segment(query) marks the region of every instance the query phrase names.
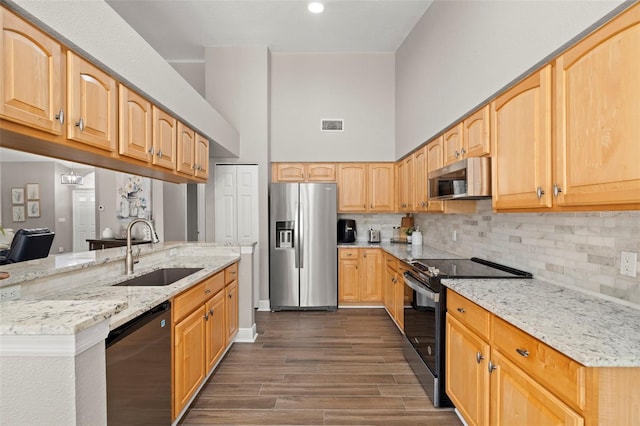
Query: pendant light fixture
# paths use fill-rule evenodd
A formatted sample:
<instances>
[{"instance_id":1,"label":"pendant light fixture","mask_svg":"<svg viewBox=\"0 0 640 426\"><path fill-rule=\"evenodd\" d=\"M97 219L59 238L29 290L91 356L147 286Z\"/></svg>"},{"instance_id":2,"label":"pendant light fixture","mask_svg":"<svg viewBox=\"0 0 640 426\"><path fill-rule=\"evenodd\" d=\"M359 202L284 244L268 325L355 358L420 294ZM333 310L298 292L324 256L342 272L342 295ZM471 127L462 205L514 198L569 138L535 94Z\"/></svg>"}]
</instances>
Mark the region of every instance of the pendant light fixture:
<instances>
[{"instance_id":1,"label":"pendant light fixture","mask_svg":"<svg viewBox=\"0 0 640 426\"><path fill-rule=\"evenodd\" d=\"M83 185L84 181L84 177L75 173L72 165L71 172L69 173L65 173L61 174L61 182L62 184Z\"/></svg>"}]
</instances>

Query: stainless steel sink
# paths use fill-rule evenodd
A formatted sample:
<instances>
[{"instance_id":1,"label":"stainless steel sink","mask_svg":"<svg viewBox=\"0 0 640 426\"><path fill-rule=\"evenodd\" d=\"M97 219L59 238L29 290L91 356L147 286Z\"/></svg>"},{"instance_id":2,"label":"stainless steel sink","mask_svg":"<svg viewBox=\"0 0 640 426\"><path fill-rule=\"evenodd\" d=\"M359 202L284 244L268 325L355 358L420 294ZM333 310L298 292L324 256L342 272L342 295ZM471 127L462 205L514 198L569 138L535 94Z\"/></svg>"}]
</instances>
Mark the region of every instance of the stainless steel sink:
<instances>
[{"instance_id":1,"label":"stainless steel sink","mask_svg":"<svg viewBox=\"0 0 640 426\"><path fill-rule=\"evenodd\" d=\"M117 286L167 286L187 276L202 270L204 268L163 268L148 273L122 282L114 285Z\"/></svg>"}]
</instances>

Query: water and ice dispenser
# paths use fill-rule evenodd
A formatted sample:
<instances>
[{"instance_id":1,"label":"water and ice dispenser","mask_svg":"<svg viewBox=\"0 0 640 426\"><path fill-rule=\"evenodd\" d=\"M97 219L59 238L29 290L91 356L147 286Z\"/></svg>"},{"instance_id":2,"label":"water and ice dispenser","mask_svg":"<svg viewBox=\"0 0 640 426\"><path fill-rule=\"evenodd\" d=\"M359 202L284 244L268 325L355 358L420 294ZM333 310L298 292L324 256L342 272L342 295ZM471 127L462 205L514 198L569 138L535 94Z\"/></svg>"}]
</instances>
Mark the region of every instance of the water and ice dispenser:
<instances>
[{"instance_id":1,"label":"water and ice dispenser","mask_svg":"<svg viewBox=\"0 0 640 426\"><path fill-rule=\"evenodd\" d=\"M294 248L294 221L276 221L276 249L287 249Z\"/></svg>"}]
</instances>

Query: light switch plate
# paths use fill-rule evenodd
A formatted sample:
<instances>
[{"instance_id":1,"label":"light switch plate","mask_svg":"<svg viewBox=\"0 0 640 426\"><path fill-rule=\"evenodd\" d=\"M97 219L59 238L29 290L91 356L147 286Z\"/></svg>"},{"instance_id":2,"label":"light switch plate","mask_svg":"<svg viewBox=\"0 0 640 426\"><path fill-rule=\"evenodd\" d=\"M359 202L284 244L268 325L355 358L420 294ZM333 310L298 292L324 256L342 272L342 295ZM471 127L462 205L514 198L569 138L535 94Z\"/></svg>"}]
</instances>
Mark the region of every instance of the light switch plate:
<instances>
[{"instance_id":1,"label":"light switch plate","mask_svg":"<svg viewBox=\"0 0 640 426\"><path fill-rule=\"evenodd\" d=\"M622 251L621 253L620 270L620 274L626 276L632 277L636 277L637 273L637 253L633 252L628 252Z\"/></svg>"}]
</instances>

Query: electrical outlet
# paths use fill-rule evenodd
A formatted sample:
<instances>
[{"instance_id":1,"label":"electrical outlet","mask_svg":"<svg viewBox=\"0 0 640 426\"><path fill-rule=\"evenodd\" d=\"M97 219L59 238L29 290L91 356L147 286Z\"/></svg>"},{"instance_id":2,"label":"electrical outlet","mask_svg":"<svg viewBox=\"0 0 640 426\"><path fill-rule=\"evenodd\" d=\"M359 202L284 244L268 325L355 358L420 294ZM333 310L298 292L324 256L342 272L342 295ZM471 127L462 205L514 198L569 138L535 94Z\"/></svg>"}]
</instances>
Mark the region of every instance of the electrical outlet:
<instances>
[{"instance_id":1,"label":"electrical outlet","mask_svg":"<svg viewBox=\"0 0 640 426\"><path fill-rule=\"evenodd\" d=\"M20 286L18 285L13 285L15 286L11 286L4 288L0 289L0 301L16 300L20 298Z\"/></svg>"},{"instance_id":2,"label":"electrical outlet","mask_svg":"<svg viewBox=\"0 0 640 426\"><path fill-rule=\"evenodd\" d=\"M620 274L631 277L636 277L637 273L637 253L633 252L628 252L622 251L621 253L620 270Z\"/></svg>"},{"instance_id":3,"label":"electrical outlet","mask_svg":"<svg viewBox=\"0 0 640 426\"><path fill-rule=\"evenodd\" d=\"M455 242L457 241L457 232L455 229L452 233L452 241Z\"/></svg>"}]
</instances>

